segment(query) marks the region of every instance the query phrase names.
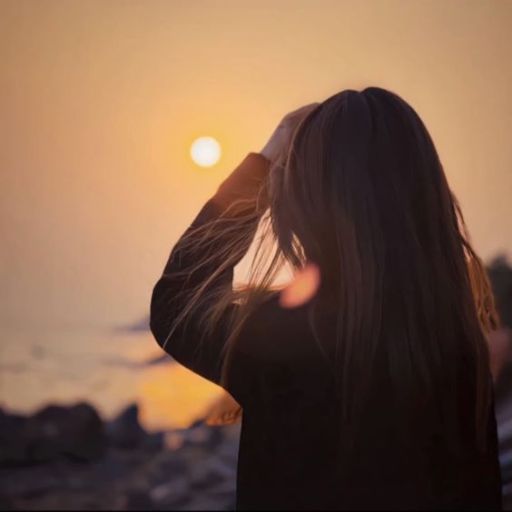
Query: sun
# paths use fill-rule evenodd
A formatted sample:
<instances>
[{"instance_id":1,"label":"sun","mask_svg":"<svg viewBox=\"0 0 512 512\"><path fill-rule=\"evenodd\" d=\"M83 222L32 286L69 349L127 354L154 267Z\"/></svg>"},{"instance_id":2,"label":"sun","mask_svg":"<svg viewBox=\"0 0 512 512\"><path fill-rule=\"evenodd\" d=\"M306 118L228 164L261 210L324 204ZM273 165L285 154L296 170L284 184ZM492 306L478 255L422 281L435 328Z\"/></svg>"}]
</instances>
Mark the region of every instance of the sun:
<instances>
[{"instance_id":1,"label":"sun","mask_svg":"<svg viewBox=\"0 0 512 512\"><path fill-rule=\"evenodd\" d=\"M221 154L221 148L219 143L215 138L208 136L203 136L196 139L192 144L190 150L190 154L193 161L198 165L202 167L210 167L214 165L219 161Z\"/></svg>"}]
</instances>

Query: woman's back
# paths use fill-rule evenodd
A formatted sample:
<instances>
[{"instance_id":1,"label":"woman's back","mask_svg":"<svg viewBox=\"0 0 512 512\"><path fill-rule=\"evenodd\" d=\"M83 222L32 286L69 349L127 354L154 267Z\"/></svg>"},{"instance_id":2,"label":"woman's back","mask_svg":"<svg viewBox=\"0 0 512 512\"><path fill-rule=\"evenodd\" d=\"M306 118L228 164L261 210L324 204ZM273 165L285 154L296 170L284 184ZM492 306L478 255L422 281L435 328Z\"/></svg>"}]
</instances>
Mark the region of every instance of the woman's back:
<instances>
[{"instance_id":1,"label":"woman's back","mask_svg":"<svg viewBox=\"0 0 512 512\"><path fill-rule=\"evenodd\" d=\"M373 508L501 508L501 497L493 398L485 331L497 324L483 266L469 244L460 208L450 190L432 140L416 113L399 97L380 88L368 88L361 92L346 90L315 106L295 131L288 151L272 163L264 154L249 153L204 206L173 249L151 298L151 329L158 343L181 364L225 388L243 408L238 480L238 508L266 509ZM249 285L241 290L233 285L234 267L241 261L262 224ZM277 291L272 286L284 261L300 274L308 265L315 279Z\"/></svg>"},{"instance_id":2,"label":"woman's back","mask_svg":"<svg viewBox=\"0 0 512 512\"><path fill-rule=\"evenodd\" d=\"M238 508L267 509L477 509L500 508L501 494L494 413L490 414L488 439L490 448L488 456L479 455L468 432L454 432L454 439L468 440L461 447L443 445L443 431L456 427L458 414L467 419L459 424L469 429L473 406L467 383L461 383L465 391L460 411L452 410L451 415L442 420L435 404L422 404L415 426L408 424L396 404L384 349L378 355L369 398L356 437L352 454L343 455L336 387L330 368L310 328L308 317L308 305L291 309L280 308L277 297L272 297L256 312L242 333L233 364L233 384L240 390L237 398L243 407L238 476ZM324 344L334 339L332 315L323 315L319 327Z\"/></svg>"}]
</instances>

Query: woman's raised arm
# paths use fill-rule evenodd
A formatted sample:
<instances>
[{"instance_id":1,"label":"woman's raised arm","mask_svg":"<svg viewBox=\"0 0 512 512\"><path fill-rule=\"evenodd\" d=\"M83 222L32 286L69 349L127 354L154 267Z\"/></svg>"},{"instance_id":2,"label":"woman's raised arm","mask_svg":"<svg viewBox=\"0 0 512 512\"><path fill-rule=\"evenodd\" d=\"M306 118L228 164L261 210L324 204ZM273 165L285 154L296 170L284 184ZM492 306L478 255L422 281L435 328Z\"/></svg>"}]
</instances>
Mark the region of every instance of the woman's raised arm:
<instances>
[{"instance_id":1,"label":"woman's raised arm","mask_svg":"<svg viewBox=\"0 0 512 512\"><path fill-rule=\"evenodd\" d=\"M247 250L256 231L260 217L266 207L266 198L263 185L269 171L270 161L261 154L250 152L220 186L214 196L207 201L191 224L175 245L171 252L162 274L153 288L150 309L150 328L158 344L179 363L214 383L219 384L224 354L223 349L229 334L227 329L229 316L237 306L231 303L223 315L216 323L215 329L206 332L199 321L202 313L214 296L214 292L221 287L232 285L234 266ZM244 223L246 247L238 247L239 258L226 264L226 247L236 241L236 223ZM197 307L186 315L185 321L176 324L187 305L183 298L190 292L201 289ZM201 232L201 244L194 242ZM198 262L205 263L198 266Z\"/></svg>"}]
</instances>

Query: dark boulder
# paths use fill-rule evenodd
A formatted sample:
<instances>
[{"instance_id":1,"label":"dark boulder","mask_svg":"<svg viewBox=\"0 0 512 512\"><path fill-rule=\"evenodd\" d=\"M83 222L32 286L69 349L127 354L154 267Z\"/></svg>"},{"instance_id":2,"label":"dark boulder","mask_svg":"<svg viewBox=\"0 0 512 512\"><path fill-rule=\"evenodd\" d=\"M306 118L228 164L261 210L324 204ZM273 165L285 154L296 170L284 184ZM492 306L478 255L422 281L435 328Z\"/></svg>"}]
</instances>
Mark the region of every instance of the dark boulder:
<instances>
[{"instance_id":1,"label":"dark boulder","mask_svg":"<svg viewBox=\"0 0 512 512\"><path fill-rule=\"evenodd\" d=\"M0 467L4 466L19 465L24 463L27 458L27 440L23 435L23 431L27 420L25 417L15 414L9 414L0 409Z\"/></svg>"},{"instance_id":2,"label":"dark boulder","mask_svg":"<svg viewBox=\"0 0 512 512\"><path fill-rule=\"evenodd\" d=\"M152 443L147 438L147 434L140 424L138 419L139 413L139 409L137 404L131 404L126 408L113 420L107 424L107 431L110 442L114 447L127 450L137 449L148 443Z\"/></svg>"},{"instance_id":3,"label":"dark boulder","mask_svg":"<svg viewBox=\"0 0 512 512\"><path fill-rule=\"evenodd\" d=\"M34 462L47 462L63 456L82 462L94 461L105 453L107 439L105 433L104 425L97 411L90 405L86 403L79 403L70 407L51 405L45 407L27 419L23 430L23 434L27 442L29 459Z\"/></svg>"},{"instance_id":4,"label":"dark boulder","mask_svg":"<svg viewBox=\"0 0 512 512\"><path fill-rule=\"evenodd\" d=\"M13 500L6 496L4 496L0 495L0 510L3 511L14 511L18 510L15 505Z\"/></svg>"},{"instance_id":5,"label":"dark boulder","mask_svg":"<svg viewBox=\"0 0 512 512\"><path fill-rule=\"evenodd\" d=\"M222 443L224 436L224 430L222 426L212 426L208 425L202 420L195 420L186 431L185 440L185 445L193 444L194 445L200 445L207 450L214 450Z\"/></svg>"},{"instance_id":6,"label":"dark boulder","mask_svg":"<svg viewBox=\"0 0 512 512\"><path fill-rule=\"evenodd\" d=\"M82 462L95 460L102 456L106 448L106 439L103 423L95 409L87 403L79 403L70 407L51 405L44 407L30 417L24 417L0 411L0 466L16 466L47 462L61 458L69 458Z\"/></svg>"}]
</instances>

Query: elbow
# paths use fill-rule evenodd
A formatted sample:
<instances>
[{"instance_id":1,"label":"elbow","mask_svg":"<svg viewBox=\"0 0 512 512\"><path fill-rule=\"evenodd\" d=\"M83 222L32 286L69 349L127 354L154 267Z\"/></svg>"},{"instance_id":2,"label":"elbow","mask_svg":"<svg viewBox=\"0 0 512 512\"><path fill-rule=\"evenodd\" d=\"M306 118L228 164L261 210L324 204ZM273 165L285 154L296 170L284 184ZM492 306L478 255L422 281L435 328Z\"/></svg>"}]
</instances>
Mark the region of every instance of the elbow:
<instances>
[{"instance_id":1,"label":"elbow","mask_svg":"<svg viewBox=\"0 0 512 512\"><path fill-rule=\"evenodd\" d=\"M165 341L165 337L162 329L161 324L156 318L152 311L150 315L150 319L149 326L151 332L154 338L160 347L164 349Z\"/></svg>"},{"instance_id":2,"label":"elbow","mask_svg":"<svg viewBox=\"0 0 512 512\"><path fill-rule=\"evenodd\" d=\"M164 301L162 296L161 281L158 281L154 287L151 296L150 307L149 328L154 338L160 347L167 351L166 343L170 327L168 318L164 311Z\"/></svg>"},{"instance_id":3,"label":"elbow","mask_svg":"<svg viewBox=\"0 0 512 512\"><path fill-rule=\"evenodd\" d=\"M163 275L156 283L152 291L150 303L149 327L152 334L157 343L164 351L178 361L182 349L177 347L177 340L182 338L183 332L181 327L176 328L176 323L182 310L177 299L179 294L179 284L171 280L168 275Z\"/></svg>"},{"instance_id":4,"label":"elbow","mask_svg":"<svg viewBox=\"0 0 512 512\"><path fill-rule=\"evenodd\" d=\"M160 347L165 350L165 339L162 331L158 323L154 322L151 318L150 323L150 330L155 340Z\"/></svg>"}]
</instances>

